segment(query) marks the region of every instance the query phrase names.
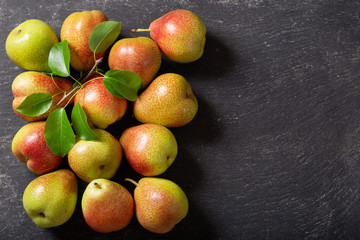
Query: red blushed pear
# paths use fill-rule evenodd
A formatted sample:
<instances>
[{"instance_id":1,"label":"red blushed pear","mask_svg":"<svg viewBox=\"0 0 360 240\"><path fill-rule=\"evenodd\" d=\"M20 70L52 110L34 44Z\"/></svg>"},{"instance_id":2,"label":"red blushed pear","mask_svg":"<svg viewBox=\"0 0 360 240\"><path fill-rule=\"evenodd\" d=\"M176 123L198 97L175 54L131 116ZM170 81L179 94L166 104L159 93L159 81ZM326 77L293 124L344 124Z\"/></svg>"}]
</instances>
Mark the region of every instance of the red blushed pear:
<instances>
[{"instance_id":1,"label":"red blushed pear","mask_svg":"<svg viewBox=\"0 0 360 240\"><path fill-rule=\"evenodd\" d=\"M43 120L47 118L51 112L52 112L57 108L65 106L70 97L68 98L59 105L56 105L64 95L58 93L62 91L69 92L72 90L73 82L69 80L64 78L56 77L52 80L50 76L43 73L32 71L28 71L20 74L15 78L12 84L12 90L14 97L12 106L14 110L17 115L25 120L30 121L34 121ZM26 99L24 98L34 93L48 93L53 96L53 103L48 111L38 116L27 116L22 114L15 109Z\"/></svg>"},{"instance_id":2,"label":"red blushed pear","mask_svg":"<svg viewBox=\"0 0 360 240\"><path fill-rule=\"evenodd\" d=\"M130 165L135 171L144 176L156 176L165 172L177 156L178 148L176 140L174 136L170 130L163 126L158 124L143 124L126 129L120 137L120 143L123 149L127 159Z\"/></svg>"},{"instance_id":3,"label":"red blushed pear","mask_svg":"<svg viewBox=\"0 0 360 240\"><path fill-rule=\"evenodd\" d=\"M94 74L88 81L85 85L76 95L74 101L75 105L78 101L81 106L85 112L87 116L89 121L99 128L104 129L108 127L111 124L121 119L124 115L126 111L127 107L127 100L123 98L119 98L113 95L108 91L103 83L103 77L98 74Z\"/></svg>"},{"instance_id":4,"label":"red blushed pear","mask_svg":"<svg viewBox=\"0 0 360 240\"><path fill-rule=\"evenodd\" d=\"M22 127L16 134L13 139L12 144L12 151L15 156L20 161L27 164L28 169L32 172L36 174L43 174L51 171L59 167L61 163L63 158L52 153L45 142L44 133L45 122L43 121L41 122L36 122L30 123Z\"/></svg>"},{"instance_id":5,"label":"red blushed pear","mask_svg":"<svg viewBox=\"0 0 360 240\"><path fill-rule=\"evenodd\" d=\"M88 225L97 232L106 233L118 231L126 227L130 222L134 213L134 201L132 196L129 191L118 183L105 179L96 179L89 183L83 194L81 206L84 218Z\"/></svg>"},{"instance_id":6,"label":"red blushed pear","mask_svg":"<svg viewBox=\"0 0 360 240\"><path fill-rule=\"evenodd\" d=\"M130 179L125 179L137 185L134 191L135 210L136 216L140 224L146 229L154 233L166 233L172 230L176 224L178 224L181 220L185 218L188 212L189 205L188 200L183 190L175 183L169 180L161 178L149 177L144 177L137 183Z\"/></svg>"},{"instance_id":7,"label":"red blushed pear","mask_svg":"<svg viewBox=\"0 0 360 240\"><path fill-rule=\"evenodd\" d=\"M75 12L71 14L67 17L63 23L60 36L62 41L67 39L70 52L70 62L72 67L78 71L87 71L91 69L95 63L94 59L94 55L89 46L89 38L90 34L95 27L100 23L108 20L107 16L101 11L94 10L90 11ZM96 54L96 60L104 56L106 52Z\"/></svg>"},{"instance_id":8,"label":"red blushed pear","mask_svg":"<svg viewBox=\"0 0 360 240\"><path fill-rule=\"evenodd\" d=\"M108 61L110 69L115 70L127 70L132 71L138 74L141 78L143 82L142 88L144 88L152 81L159 69L161 64L161 54L159 49L156 43L152 39L145 37L139 37L137 38L125 38L118 41L114 44L110 51Z\"/></svg>"},{"instance_id":9,"label":"red blushed pear","mask_svg":"<svg viewBox=\"0 0 360 240\"><path fill-rule=\"evenodd\" d=\"M149 29L133 29L133 32L150 31L150 35L158 45L161 50L166 57L173 61L181 63L186 63L193 62L199 59L203 54L206 38L206 28L202 20L197 15L190 11L181 9L178 9L170 12L155 20L150 24Z\"/></svg>"}]
</instances>

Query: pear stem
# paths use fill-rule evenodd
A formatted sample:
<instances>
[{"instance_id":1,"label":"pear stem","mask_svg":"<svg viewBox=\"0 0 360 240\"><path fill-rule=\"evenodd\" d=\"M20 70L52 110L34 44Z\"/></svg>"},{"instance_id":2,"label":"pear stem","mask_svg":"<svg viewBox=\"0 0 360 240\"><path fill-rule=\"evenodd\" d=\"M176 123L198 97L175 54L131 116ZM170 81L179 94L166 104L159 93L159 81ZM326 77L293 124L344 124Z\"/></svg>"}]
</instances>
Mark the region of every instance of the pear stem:
<instances>
[{"instance_id":1,"label":"pear stem","mask_svg":"<svg viewBox=\"0 0 360 240\"><path fill-rule=\"evenodd\" d=\"M132 183L137 187L138 185L139 184L135 181L129 178L126 178L123 180L128 181Z\"/></svg>"},{"instance_id":2,"label":"pear stem","mask_svg":"<svg viewBox=\"0 0 360 240\"><path fill-rule=\"evenodd\" d=\"M94 182L94 186L99 189L101 189L101 186L96 182Z\"/></svg>"},{"instance_id":3,"label":"pear stem","mask_svg":"<svg viewBox=\"0 0 360 240\"><path fill-rule=\"evenodd\" d=\"M140 29L132 29L131 32L150 32L150 29L142 29L138 28Z\"/></svg>"}]
</instances>

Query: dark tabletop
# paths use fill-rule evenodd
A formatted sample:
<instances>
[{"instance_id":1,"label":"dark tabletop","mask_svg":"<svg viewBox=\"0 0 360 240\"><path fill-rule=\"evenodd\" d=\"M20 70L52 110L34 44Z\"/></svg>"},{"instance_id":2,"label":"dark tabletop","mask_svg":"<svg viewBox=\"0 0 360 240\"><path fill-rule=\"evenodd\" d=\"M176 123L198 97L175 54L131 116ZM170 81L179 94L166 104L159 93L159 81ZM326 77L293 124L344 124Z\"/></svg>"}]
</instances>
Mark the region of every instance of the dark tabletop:
<instances>
[{"instance_id":1,"label":"dark tabletop","mask_svg":"<svg viewBox=\"0 0 360 240\"><path fill-rule=\"evenodd\" d=\"M360 5L358 1L301 0L202 0L198 1L84 0L1 0L0 5L0 77L0 133L1 152L0 175L0 239L252 239L360 239L360 16ZM131 223L123 230L108 234L96 233L86 225L81 212L80 201L72 218L64 225L50 229L41 229L34 224L24 211L22 204L22 194L28 183L38 176L29 171L11 152L11 141L16 132L27 122L16 116L11 107L13 98L11 88L12 80L24 70L19 68L6 56L5 41L8 34L15 26L28 19L37 18L47 22L58 35L63 21L71 12L96 9L103 11L110 20L123 22L121 37L149 36L147 33L136 34L130 32L132 28L148 26L151 21L170 11L179 8L189 9L199 15L207 25L207 41L203 58L191 64L179 64L164 60L159 73L172 72L181 74L188 79L199 102L199 113L189 125L171 130L179 143L179 154L172 166L161 176L175 182L184 189L189 199L190 207L188 216L169 233L164 235L153 234L143 229L134 217ZM129 183L123 181L125 177L141 179L128 165L125 160L113 180L123 185L131 192L135 188ZM117 138L126 127L137 124L129 111L124 118L107 129ZM79 200L86 186L85 182L79 181ZM63 168L68 168L64 160Z\"/></svg>"}]
</instances>

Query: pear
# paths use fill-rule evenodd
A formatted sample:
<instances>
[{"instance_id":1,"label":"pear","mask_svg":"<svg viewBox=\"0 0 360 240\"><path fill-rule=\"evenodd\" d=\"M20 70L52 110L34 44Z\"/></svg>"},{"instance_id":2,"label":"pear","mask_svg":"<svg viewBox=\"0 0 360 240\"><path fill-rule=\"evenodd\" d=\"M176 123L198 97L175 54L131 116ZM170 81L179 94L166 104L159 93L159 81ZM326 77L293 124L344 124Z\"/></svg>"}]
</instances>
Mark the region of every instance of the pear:
<instances>
[{"instance_id":1,"label":"pear","mask_svg":"<svg viewBox=\"0 0 360 240\"><path fill-rule=\"evenodd\" d=\"M76 206L77 198L77 181L75 175L69 170L65 169L61 169L38 177L29 183L24 192L23 197L23 205L26 212L30 217L34 223L40 227L45 228L53 227L61 225L68 221L73 214Z\"/></svg>"},{"instance_id":2,"label":"pear","mask_svg":"<svg viewBox=\"0 0 360 240\"><path fill-rule=\"evenodd\" d=\"M156 176L164 173L173 162L177 155L178 149L176 139L170 130L163 126L158 124L142 124L127 129L123 132L120 138L120 143L123 149L128 162L135 171L144 176Z\"/></svg>"},{"instance_id":3,"label":"pear","mask_svg":"<svg viewBox=\"0 0 360 240\"><path fill-rule=\"evenodd\" d=\"M59 42L57 37L53 29L46 23L40 20L36 19L31 19L22 23L13 29L9 34L6 40L6 52L8 56L14 63L23 68L27 70L41 71L46 72L51 72L50 68L48 65L48 59L49 53L52 47Z\"/></svg>"},{"instance_id":4,"label":"pear","mask_svg":"<svg viewBox=\"0 0 360 240\"><path fill-rule=\"evenodd\" d=\"M178 9L170 12L155 20L150 24L149 29L133 29L133 32L148 31L163 53L167 58L173 61L181 63L189 63L198 60L203 54L206 38L206 27L201 19L195 14L188 10Z\"/></svg>"},{"instance_id":5,"label":"pear","mask_svg":"<svg viewBox=\"0 0 360 240\"><path fill-rule=\"evenodd\" d=\"M134 104L134 115L137 120L143 123L156 123L168 127L178 127L188 124L195 116L198 109L198 102L192 91L192 89L188 81L181 75L173 73L166 73L158 77L139 95Z\"/></svg>"},{"instance_id":6,"label":"pear","mask_svg":"<svg viewBox=\"0 0 360 240\"><path fill-rule=\"evenodd\" d=\"M58 105L58 103L64 95L62 94L57 94L61 92L59 91L69 92L72 90L73 82L65 78L55 77L51 78L50 76L43 73L32 71L28 71L20 74L13 80L12 86L12 90L14 97L12 105L14 112L20 117L25 120L30 121L37 121L46 119L52 111L53 112L56 108L64 107L66 103L70 100L71 95L64 101ZM22 114L15 109L26 99L24 98L34 93L48 93L53 96L52 100L52 104L48 111L38 116L27 116Z\"/></svg>"},{"instance_id":7,"label":"pear","mask_svg":"<svg viewBox=\"0 0 360 240\"><path fill-rule=\"evenodd\" d=\"M97 127L103 129L107 128L111 124L121 119L124 115L126 111L127 107L127 100L124 98L119 98L111 94L106 88L103 83L103 77L98 74L93 74L92 76L82 89L75 95L74 103L80 102L79 103L85 112L87 116L89 121Z\"/></svg>"},{"instance_id":8,"label":"pear","mask_svg":"<svg viewBox=\"0 0 360 240\"><path fill-rule=\"evenodd\" d=\"M100 129L92 129L99 139L100 140L94 141L83 140L76 136L76 142L72 149L68 152L68 160L70 167L79 178L86 182L90 182L95 179L100 178L110 179L114 176L120 165L122 160L122 150L119 141L109 133L107 131Z\"/></svg>"},{"instance_id":9,"label":"pear","mask_svg":"<svg viewBox=\"0 0 360 240\"><path fill-rule=\"evenodd\" d=\"M12 151L18 160L26 164L28 169L32 172L36 174L43 174L51 171L59 167L61 163L63 158L52 153L48 147L45 140L44 133L45 121L38 122L33 122L26 125L21 128L15 135L12 142Z\"/></svg>"},{"instance_id":10,"label":"pear","mask_svg":"<svg viewBox=\"0 0 360 240\"><path fill-rule=\"evenodd\" d=\"M118 183L105 179L95 179L88 184L83 194L81 206L84 218L88 225L95 231L103 233L118 231L126 227L130 222L133 216L134 210L134 201L132 196L128 190Z\"/></svg>"},{"instance_id":11,"label":"pear","mask_svg":"<svg viewBox=\"0 0 360 240\"><path fill-rule=\"evenodd\" d=\"M183 190L175 183L167 179L151 177L144 177L137 183L130 179L125 179L132 182L137 186L134 191L135 211L138 222L147 230L154 233L166 233L172 230L176 224L178 224L181 220L185 218L188 212L189 205L188 200Z\"/></svg>"},{"instance_id":12,"label":"pear","mask_svg":"<svg viewBox=\"0 0 360 240\"><path fill-rule=\"evenodd\" d=\"M61 41L67 40L70 52L70 63L72 67L78 71L89 71L93 66L95 62L94 59L94 54L89 47L89 37L92 30L100 23L108 20L107 16L103 12L96 10L91 11L74 12L67 17L64 21L62 26L60 35ZM96 60L104 56L106 52L96 54Z\"/></svg>"},{"instance_id":13,"label":"pear","mask_svg":"<svg viewBox=\"0 0 360 240\"><path fill-rule=\"evenodd\" d=\"M109 53L108 62L110 69L121 70L127 70L132 71L138 74L142 79L143 83L141 88L145 88L154 78L160 67L161 63L161 54L159 49L156 43L152 39L145 37L139 37L137 38L124 38L116 42L111 49Z\"/></svg>"}]
</instances>

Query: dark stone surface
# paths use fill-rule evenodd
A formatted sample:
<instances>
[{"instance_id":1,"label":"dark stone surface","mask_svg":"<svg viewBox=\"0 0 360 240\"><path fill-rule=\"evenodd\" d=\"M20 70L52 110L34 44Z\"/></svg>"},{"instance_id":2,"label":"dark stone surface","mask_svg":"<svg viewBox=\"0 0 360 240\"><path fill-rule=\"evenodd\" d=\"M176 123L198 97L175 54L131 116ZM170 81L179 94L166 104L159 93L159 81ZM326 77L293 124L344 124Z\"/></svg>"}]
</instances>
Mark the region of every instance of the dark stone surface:
<instances>
[{"instance_id":1,"label":"dark stone surface","mask_svg":"<svg viewBox=\"0 0 360 240\"><path fill-rule=\"evenodd\" d=\"M0 5L0 49L1 53L0 110L0 147L2 159L0 166L0 239L7 239L250 239L358 239L360 235L359 225L360 219L360 160L360 66L360 5L358 1L264 0L139 1L115 0L58 1L54 0L1 0ZM24 70L18 67L6 56L5 47L6 36L15 26L28 19L37 18L49 23L58 35L63 21L71 12L96 9L101 10L112 20L123 22L121 37L133 37L146 34L134 34L129 31L135 27L147 27L151 21L169 11L178 8L191 9L204 20L208 31L205 52L200 60L191 64L177 64L165 60L159 73L172 72L182 74L189 80L199 101L199 113L189 125L172 130L179 143L179 154L174 163L162 177L170 179L179 184L189 196L190 208L188 216L169 233L164 235L153 234L143 229L134 218L128 227L121 231L109 234L99 234L88 228L81 214L80 199L86 184L79 180L79 199L76 211L72 218L62 226L50 229L42 229L33 224L22 208L22 193L29 182L36 177L14 157L11 151L11 142L14 135L26 122L15 115L11 107L12 100L11 85L14 78ZM124 161L114 180L122 184L132 192L134 186L122 180L126 177L140 178ZM136 124L129 112L124 119L110 126L108 130L118 138L124 128ZM67 168L66 160L62 167Z\"/></svg>"}]
</instances>

